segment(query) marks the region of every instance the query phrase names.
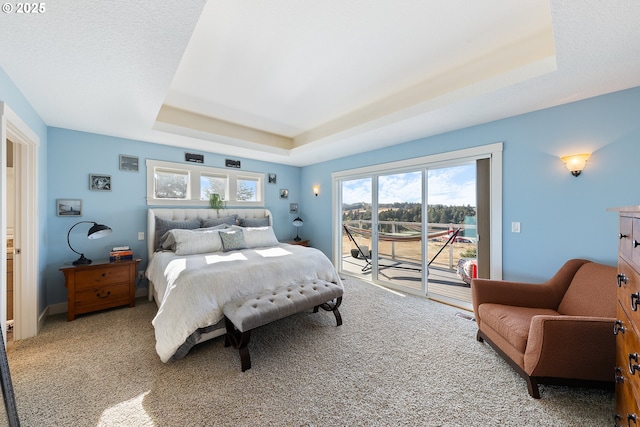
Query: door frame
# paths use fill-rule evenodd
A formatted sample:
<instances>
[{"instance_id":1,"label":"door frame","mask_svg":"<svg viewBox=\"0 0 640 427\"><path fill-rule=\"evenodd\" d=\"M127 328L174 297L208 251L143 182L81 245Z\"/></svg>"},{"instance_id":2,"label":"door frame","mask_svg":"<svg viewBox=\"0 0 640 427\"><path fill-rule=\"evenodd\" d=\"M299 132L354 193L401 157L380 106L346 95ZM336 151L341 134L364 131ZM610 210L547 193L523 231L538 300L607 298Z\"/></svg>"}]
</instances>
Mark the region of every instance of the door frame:
<instances>
[{"instance_id":1,"label":"door frame","mask_svg":"<svg viewBox=\"0 0 640 427\"><path fill-rule=\"evenodd\" d=\"M490 279L502 280L502 160L503 142L491 144L404 160L337 172L332 173L332 252L334 265L339 266L341 254L341 226L342 222L341 183L342 179L354 179L371 175L378 175L387 172L394 173L399 170L417 167L427 167L442 163L463 159L474 160L485 158L490 159L490 222L491 232L489 237L490 243Z\"/></svg>"},{"instance_id":2,"label":"door frame","mask_svg":"<svg viewBox=\"0 0 640 427\"><path fill-rule=\"evenodd\" d=\"M15 199L14 251L19 250L14 255L14 339L22 339L37 335L39 324L38 314L39 254L38 226L39 222L38 197L38 150L41 138L5 103L0 102L0 173L5 177L7 164L6 153L8 139L14 143ZM0 254L1 260L6 260L7 225L6 221L7 199L6 179L3 179L0 188L0 203L1 207L0 230ZM0 324L6 342L6 262L0 262Z\"/></svg>"}]
</instances>

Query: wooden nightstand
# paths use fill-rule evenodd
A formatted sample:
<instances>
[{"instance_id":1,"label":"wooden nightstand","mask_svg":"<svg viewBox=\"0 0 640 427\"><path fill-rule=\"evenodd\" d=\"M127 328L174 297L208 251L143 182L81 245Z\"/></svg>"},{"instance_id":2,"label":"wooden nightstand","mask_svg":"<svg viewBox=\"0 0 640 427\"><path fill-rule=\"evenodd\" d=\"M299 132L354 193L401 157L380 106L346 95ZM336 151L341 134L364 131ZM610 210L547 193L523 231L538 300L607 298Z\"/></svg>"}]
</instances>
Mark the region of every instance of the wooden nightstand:
<instances>
[{"instance_id":1,"label":"wooden nightstand","mask_svg":"<svg viewBox=\"0 0 640 427\"><path fill-rule=\"evenodd\" d=\"M60 268L65 277L65 285L68 291L68 321L74 320L76 315L124 305L135 306L135 298L137 269L141 259L137 259L114 262L104 261L98 261L88 265L64 266Z\"/></svg>"},{"instance_id":2,"label":"wooden nightstand","mask_svg":"<svg viewBox=\"0 0 640 427\"><path fill-rule=\"evenodd\" d=\"M293 240L285 242L292 245L310 246L309 245L309 240L302 240L298 241Z\"/></svg>"}]
</instances>

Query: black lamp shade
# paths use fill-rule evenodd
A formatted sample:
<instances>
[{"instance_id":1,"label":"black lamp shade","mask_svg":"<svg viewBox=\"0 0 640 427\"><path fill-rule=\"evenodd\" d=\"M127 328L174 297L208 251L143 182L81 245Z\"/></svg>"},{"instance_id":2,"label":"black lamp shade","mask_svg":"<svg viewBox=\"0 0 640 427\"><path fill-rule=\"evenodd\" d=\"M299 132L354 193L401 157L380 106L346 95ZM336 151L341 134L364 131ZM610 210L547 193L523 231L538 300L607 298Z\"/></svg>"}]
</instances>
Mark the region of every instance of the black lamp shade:
<instances>
[{"instance_id":1,"label":"black lamp shade","mask_svg":"<svg viewBox=\"0 0 640 427\"><path fill-rule=\"evenodd\" d=\"M87 237L90 239L98 239L104 237L112 232L112 229L106 225L94 223L94 225L89 229Z\"/></svg>"}]
</instances>

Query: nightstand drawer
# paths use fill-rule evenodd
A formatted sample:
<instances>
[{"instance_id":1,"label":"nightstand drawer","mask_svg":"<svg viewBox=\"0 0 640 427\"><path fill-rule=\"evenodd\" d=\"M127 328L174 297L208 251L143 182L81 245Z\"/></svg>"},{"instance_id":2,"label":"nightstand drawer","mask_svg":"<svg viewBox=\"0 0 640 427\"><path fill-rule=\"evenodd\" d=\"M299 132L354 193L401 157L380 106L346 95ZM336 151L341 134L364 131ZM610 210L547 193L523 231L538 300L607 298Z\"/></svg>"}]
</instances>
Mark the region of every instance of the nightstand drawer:
<instances>
[{"instance_id":1,"label":"nightstand drawer","mask_svg":"<svg viewBox=\"0 0 640 427\"><path fill-rule=\"evenodd\" d=\"M125 305L129 304L129 292L130 290L128 282L120 285L116 285L97 287L76 292L75 297L75 313L84 313L105 308L115 307L121 305Z\"/></svg>"},{"instance_id":2,"label":"nightstand drawer","mask_svg":"<svg viewBox=\"0 0 640 427\"><path fill-rule=\"evenodd\" d=\"M123 266L101 268L81 271L77 271L75 274L75 285L76 289L83 289L120 283L127 283L129 280L129 269L127 265L121 265Z\"/></svg>"}]
</instances>

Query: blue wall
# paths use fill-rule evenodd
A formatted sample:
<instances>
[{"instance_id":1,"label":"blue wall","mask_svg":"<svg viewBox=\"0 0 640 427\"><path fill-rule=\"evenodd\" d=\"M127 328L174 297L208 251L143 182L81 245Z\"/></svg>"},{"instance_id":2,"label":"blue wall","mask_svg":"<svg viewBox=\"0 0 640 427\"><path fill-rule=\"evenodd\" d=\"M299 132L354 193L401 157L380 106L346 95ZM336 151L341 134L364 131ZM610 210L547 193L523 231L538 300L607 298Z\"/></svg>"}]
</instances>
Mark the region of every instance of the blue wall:
<instances>
[{"instance_id":1,"label":"blue wall","mask_svg":"<svg viewBox=\"0 0 640 427\"><path fill-rule=\"evenodd\" d=\"M46 293L46 278L45 271L48 254L46 234L47 188L47 128L44 122L21 92L15 85L0 66L0 100L8 105L40 139L37 154L38 160L38 190L37 207L40 214L40 222L38 230L39 248L38 260L39 274L38 292L39 296L38 307L38 312L42 313L48 304L44 297Z\"/></svg>"},{"instance_id":2,"label":"blue wall","mask_svg":"<svg viewBox=\"0 0 640 427\"><path fill-rule=\"evenodd\" d=\"M565 260L579 256L615 266L617 254L617 215L606 210L610 207L640 205L640 191L636 186L640 156L640 87L468 128L387 148L326 162L303 168L301 180L302 195L301 204L305 220L305 229L315 246L331 254L331 172L339 171L504 141L503 164L503 278L513 280L543 281L554 273ZM581 176L574 178L558 157L583 152L593 152ZM513 220L521 222L521 234L510 233ZM316 199L310 190L313 184L321 184L321 193Z\"/></svg>"},{"instance_id":3,"label":"blue wall","mask_svg":"<svg viewBox=\"0 0 640 427\"><path fill-rule=\"evenodd\" d=\"M48 285L46 294L49 305L66 301L66 292L63 276L58 270L63 265L79 257L67 246L67 233L70 227L80 220L90 220L109 225L113 230L112 234L97 241L84 238L91 224L78 225L71 233L71 245L90 259L105 259L113 246L128 245L143 259L140 269L146 268L147 260L146 241L137 241L138 232L144 231L146 237L146 159L180 162L184 162L184 149L138 141L49 127L48 138L49 142L47 211L49 256L47 262ZM265 208L272 211L274 222L274 230L279 240L283 241L295 238L295 230L291 223L295 215L289 214L289 203L299 203L300 187L300 168L241 158L241 170L277 174L277 184L265 184ZM82 199L82 218L57 217L55 211L56 201L60 198ZM112 192L89 191L89 177L92 173L112 175ZM119 171L119 154L124 154L139 157L139 172ZM204 156L204 165L223 168L226 156L201 152ZM280 199L279 188L289 189L289 199ZM138 286L146 286L145 282Z\"/></svg>"}]
</instances>

